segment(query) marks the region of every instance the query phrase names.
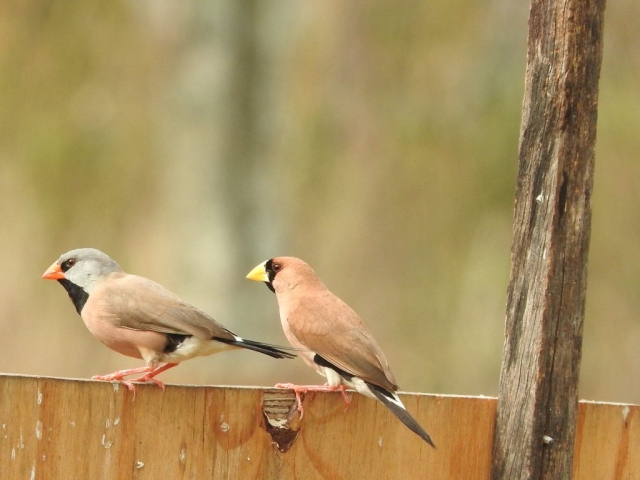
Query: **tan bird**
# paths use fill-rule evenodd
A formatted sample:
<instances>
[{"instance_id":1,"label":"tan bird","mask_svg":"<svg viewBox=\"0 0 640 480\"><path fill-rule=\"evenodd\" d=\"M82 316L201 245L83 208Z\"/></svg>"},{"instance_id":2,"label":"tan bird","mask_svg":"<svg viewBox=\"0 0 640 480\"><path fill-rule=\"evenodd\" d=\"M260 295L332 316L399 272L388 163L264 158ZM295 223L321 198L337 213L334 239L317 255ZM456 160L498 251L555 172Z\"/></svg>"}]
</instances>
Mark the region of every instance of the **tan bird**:
<instances>
[{"instance_id":1,"label":"tan bird","mask_svg":"<svg viewBox=\"0 0 640 480\"><path fill-rule=\"evenodd\" d=\"M205 356L231 349L246 348L277 358L294 358L294 354L275 346L241 338L218 323L206 313L187 303L160 285L146 278L125 273L117 263L101 251L91 248L82 248L65 253L43 274L43 278L58 281L65 289L88 329L98 340L111 349L126 356L142 359L147 363L145 367L117 371L108 375L92 377L97 380L118 381L134 391L134 385L123 377L136 374L145 374L133 382L152 382L163 388L162 382L154 378L158 374L196 356Z\"/></svg>"},{"instance_id":2,"label":"tan bird","mask_svg":"<svg viewBox=\"0 0 640 480\"><path fill-rule=\"evenodd\" d=\"M246 277L252 280L264 282L277 296L281 320L285 335L306 363L327 379L327 385L298 386L290 384L278 384L277 387L294 389L298 403L298 409L302 412L300 393L308 391L341 391L348 405L348 398L345 393L345 385L366 396L379 400L411 430L433 447L436 448L428 434L407 411L397 394L398 387L394 376L382 351L360 317L344 302L328 290L312 268L302 260L291 257L277 257L256 266Z\"/></svg>"}]
</instances>

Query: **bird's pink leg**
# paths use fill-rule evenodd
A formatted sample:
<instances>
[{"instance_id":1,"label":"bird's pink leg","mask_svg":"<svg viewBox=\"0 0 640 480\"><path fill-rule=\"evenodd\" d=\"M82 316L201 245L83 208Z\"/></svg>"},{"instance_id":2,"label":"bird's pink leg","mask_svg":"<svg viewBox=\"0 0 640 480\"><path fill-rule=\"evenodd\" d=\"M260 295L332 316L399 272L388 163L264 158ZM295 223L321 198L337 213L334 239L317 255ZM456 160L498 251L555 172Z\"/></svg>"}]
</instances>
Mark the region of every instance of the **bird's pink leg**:
<instances>
[{"instance_id":1,"label":"bird's pink leg","mask_svg":"<svg viewBox=\"0 0 640 480\"><path fill-rule=\"evenodd\" d=\"M344 403L345 401L345 411L347 410L350 404L350 399L346 392L346 390L347 390L345 386L341 384L336 388L339 389L343 397Z\"/></svg>"},{"instance_id":2,"label":"bird's pink leg","mask_svg":"<svg viewBox=\"0 0 640 480\"><path fill-rule=\"evenodd\" d=\"M301 393L303 393L306 391L304 386L299 386L289 383L279 383L275 385L275 388L288 389L293 390L295 394L296 400L297 409L300 413L300 419L302 419L304 415L304 411L302 403Z\"/></svg>"},{"instance_id":3,"label":"bird's pink leg","mask_svg":"<svg viewBox=\"0 0 640 480\"><path fill-rule=\"evenodd\" d=\"M169 363L155 368L150 371L143 376L132 381L137 382L151 382L162 388L164 391L164 383L154 378L157 375L165 371L178 365L178 363Z\"/></svg>"},{"instance_id":4,"label":"bird's pink leg","mask_svg":"<svg viewBox=\"0 0 640 480\"><path fill-rule=\"evenodd\" d=\"M297 385L289 383L279 383L274 386L277 388L288 389L293 390L296 396L297 408L301 415L301 419L303 418L304 412L302 404L301 393L312 391L317 392L334 392L340 390L344 400L346 408L350 405L350 400L346 392L346 387L341 384L337 386L323 385Z\"/></svg>"},{"instance_id":5,"label":"bird's pink leg","mask_svg":"<svg viewBox=\"0 0 640 480\"><path fill-rule=\"evenodd\" d=\"M110 374L104 375L96 375L91 378L95 380L108 381L115 381L123 384L131 391L135 391L135 386L131 382L124 379L125 376L142 373L149 372L152 368L147 366L148 367L141 367L132 369L120 370Z\"/></svg>"}]
</instances>

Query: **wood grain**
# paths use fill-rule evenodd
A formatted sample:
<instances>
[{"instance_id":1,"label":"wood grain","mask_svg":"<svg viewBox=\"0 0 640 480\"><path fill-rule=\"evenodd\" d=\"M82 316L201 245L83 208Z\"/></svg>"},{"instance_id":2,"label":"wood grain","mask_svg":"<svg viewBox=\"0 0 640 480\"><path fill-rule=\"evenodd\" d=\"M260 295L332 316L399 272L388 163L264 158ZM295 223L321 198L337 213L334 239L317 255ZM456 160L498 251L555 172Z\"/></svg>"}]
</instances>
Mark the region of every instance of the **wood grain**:
<instances>
[{"instance_id":1,"label":"wood grain","mask_svg":"<svg viewBox=\"0 0 640 480\"><path fill-rule=\"evenodd\" d=\"M497 400L492 398L400 394L407 407L433 436L439 448L435 451L407 429L378 402L353 393L352 406L345 412L340 394L309 394L305 399L305 416L297 426L298 435L286 454L274 447L263 416L263 397L274 389L223 387L168 386L164 392L155 386L139 386L135 400L128 390L103 382L0 375L0 479L206 479L406 479L413 478L482 480L490 478L492 442ZM580 480L632 479L640 470L640 406L587 403L580 407L574 478Z\"/></svg>"},{"instance_id":2,"label":"wood grain","mask_svg":"<svg viewBox=\"0 0 640 480\"><path fill-rule=\"evenodd\" d=\"M135 400L128 389L101 382L0 375L0 479L160 479L355 479L367 472L370 478L488 478L490 462L490 444L495 416L495 400L408 394L401 396L407 407L435 438L439 449L435 451L402 424L378 402L353 393L352 404L346 413L340 394L308 394L304 401L306 414L298 426L299 433L290 449L284 454L273 446L262 412L262 396L273 389L218 387L167 386L165 392L154 386L139 386Z\"/></svg>"},{"instance_id":3,"label":"wood grain","mask_svg":"<svg viewBox=\"0 0 640 480\"><path fill-rule=\"evenodd\" d=\"M567 479L571 476L578 400L578 386L587 278L587 262L589 245L599 78L602 56L604 0L532 0L529 21L528 53L515 206L511 277L507 301L505 347L501 374L492 477L496 479ZM547 444L541 440L546 436L553 438L553 443Z\"/></svg>"}]
</instances>

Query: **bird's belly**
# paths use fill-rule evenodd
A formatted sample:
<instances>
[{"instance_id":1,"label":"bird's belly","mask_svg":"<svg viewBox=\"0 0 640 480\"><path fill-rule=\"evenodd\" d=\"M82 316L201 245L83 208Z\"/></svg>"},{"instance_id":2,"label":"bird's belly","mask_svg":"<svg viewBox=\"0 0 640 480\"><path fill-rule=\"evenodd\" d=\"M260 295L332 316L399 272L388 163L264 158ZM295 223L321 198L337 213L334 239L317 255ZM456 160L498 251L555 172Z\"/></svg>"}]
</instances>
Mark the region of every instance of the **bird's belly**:
<instances>
[{"instance_id":1,"label":"bird's belly","mask_svg":"<svg viewBox=\"0 0 640 480\"><path fill-rule=\"evenodd\" d=\"M346 385L346 386L355 390L359 393L373 399L376 399L375 395L374 395L369 387L365 382L365 381L358 377L353 376L350 380L347 380L342 377L342 383Z\"/></svg>"},{"instance_id":2,"label":"bird's belly","mask_svg":"<svg viewBox=\"0 0 640 480\"><path fill-rule=\"evenodd\" d=\"M164 335L156 332L130 330L122 328L113 328L113 330L101 331L97 328L97 334L92 331L91 333L107 347L123 355L135 358L143 358L142 351L155 351L160 345L164 345L166 340Z\"/></svg>"},{"instance_id":3,"label":"bird's belly","mask_svg":"<svg viewBox=\"0 0 640 480\"><path fill-rule=\"evenodd\" d=\"M342 384L347 387L351 388L364 395L371 398L376 398L367 385L361 378L354 376L348 379L344 377L332 368L328 367L317 366L317 371L319 373L327 378L327 384L334 387Z\"/></svg>"},{"instance_id":4,"label":"bird's belly","mask_svg":"<svg viewBox=\"0 0 640 480\"><path fill-rule=\"evenodd\" d=\"M162 351L166 343L166 335L158 332L134 330L116 326L110 319L98 318L92 318L85 320L83 317L85 324L90 332L102 343L109 348L123 355L140 359L144 358L142 352L155 352Z\"/></svg>"},{"instance_id":5,"label":"bird's belly","mask_svg":"<svg viewBox=\"0 0 640 480\"><path fill-rule=\"evenodd\" d=\"M159 361L164 362L178 363L185 360L199 356L206 356L223 351L239 348L237 347L213 340L205 340L190 336L185 339L174 351L167 353L163 353L159 355Z\"/></svg>"}]
</instances>

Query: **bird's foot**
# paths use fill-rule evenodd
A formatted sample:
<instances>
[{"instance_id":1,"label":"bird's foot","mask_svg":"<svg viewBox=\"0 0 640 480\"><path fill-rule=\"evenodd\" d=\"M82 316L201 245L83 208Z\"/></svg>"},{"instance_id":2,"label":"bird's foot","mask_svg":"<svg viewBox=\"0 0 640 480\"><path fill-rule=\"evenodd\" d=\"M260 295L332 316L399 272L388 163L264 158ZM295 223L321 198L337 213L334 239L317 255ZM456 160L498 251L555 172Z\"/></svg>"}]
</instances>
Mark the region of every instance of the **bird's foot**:
<instances>
[{"instance_id":1,"label":"bird's foot","mask_svg":"<svg viewBox=\"0 0 640 480\"><path fill-rule=\"evenodd\" d=\"M297 410L300 412L302 420L303 412L301 394L311 391L318 392L334 392L339 390L341 393L345 403L345 411L347 410L350 404L350 399L346 392L346 387L341 384L336 386L326 385L297 385L289 383L278 383L274 387L293 390L296 396L297 406Z\"/></svg>"},{"instance_id":2,"label":"bird's foot","mask_svg":"<svg viewBox=\"0 0 640 480\"><path fill-rule=\"evenodd\" d=\"M350 405L351 400L347 393L347 390L345 386L341 384L336 388L341 392L343 399L345 403L345 412L347 411Z\"/></svg>"},{"instance_id":3,"label":"bird's foot","mask_svg":"<svg viewBox=\"0 0 640 480\"><path fill-rule=\"evenodd\" d=\"M347 395L347 388L343 385L341 384L337 386L332 386L327 382L323 385L328 389L326 390L320 390L322 391L333 392L339 389L343 397L345 404L345 412L347 411L350 405L351 398Z\"/></svg>"},{"instance_id":4,"label":"bird's foot","mask_svg":"<svg viewBox=\"0 0 640 480\"><path fill-rule=\"evenodd\" d=\"M140 383L152 383L156 385L164 390L165 386L163 382L147 375L140 377L133 380L133 382Z\"/></svg>"},{"instance_id":5,"label":"bird's foot","mask_svg":"<svg viewBox=\"0 0 640 480\"><path fill-rule=\"evenodd\" d=\"M293 390L295 394L296 400L296 409L300 414L300 420L302 420L304 413L301 394L306 391L304 386L300 386L290 383L279 383L275 385L275 388L288 389Z\"/></svg>"},{"instance_id":6,"label":"bird's foot","mask_svg":"<svg viewBox=\"0 0 640 480\"><path fill-rule=\"evenodd\" d=\"M110 374L104 375L98 375L92 376L92 379L96 380L112 382L116 382L120 383L124 385L131 391L135 393L135 387L132 382L124 379L125 376L147 372L151 369L148 367L141 367L133 369L120 370Z\"/></svg>"},{"instance_id":7,"label":"bird's foot","mask_svg":"<svg viewBox=\"0 0 640 480\"><path fill-rule=\"evenodd\" d=\"M157 375L165 371L178 365L177 363L167 363L167 364L151 369L143 376L134 380L134 382L147 383L153 383L164 390L165 387L163 382L154 378Z\"/></svg>"},{"instance_id":8,"label":"bird's foot","mask_svg":"<svg viewBox=\"0 0 640 480\"><path fill-rule=\"evenodd\" d=\"M90 377L94 380L97 380L111 382L124 385L128 388L129 391L133 392L133 399L135 400L136 395L136 391L135 386L132 382L128 381L121 377L114 374L110 374L108 375L98 375Z\"/></svg>"}]
</instances>

